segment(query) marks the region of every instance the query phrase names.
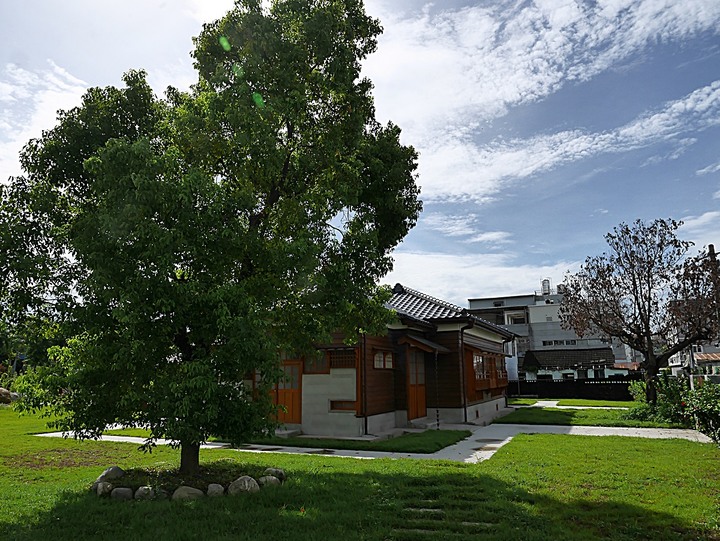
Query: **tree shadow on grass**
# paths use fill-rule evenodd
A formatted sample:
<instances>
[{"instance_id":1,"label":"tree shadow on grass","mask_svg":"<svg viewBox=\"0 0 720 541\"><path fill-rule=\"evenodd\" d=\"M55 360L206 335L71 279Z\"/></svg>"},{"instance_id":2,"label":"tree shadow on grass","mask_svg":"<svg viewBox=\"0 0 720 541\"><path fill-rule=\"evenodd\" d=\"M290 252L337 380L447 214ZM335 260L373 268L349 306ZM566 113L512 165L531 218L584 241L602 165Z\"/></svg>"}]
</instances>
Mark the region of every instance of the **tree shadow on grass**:
<instances>
[{"instance_id":1,"label":"tree shadow on grass","mask_svg":"<svg viewBox=\"0 0 720 541\"><path fill-rule=\"evenodd\" d=\"M66 492L58 495L54 507L37 513L32 521L22 525L4 525L0 516L0 538L20 541L97 539L152 540L311 540L467 540L530 541L561 540L720 540L719 530L702 530L668 513L656 512L619 502L582 500L569 501L532 493L486 474L482 468L451 462L336 459L317 457L238 457L239 467L255 471L268 465L285 467L290 477L282 487L265 488L258 494L197 500L192 502L148 501L121 502L98 498L88 493Z\"/></svg>"}]
</instances>

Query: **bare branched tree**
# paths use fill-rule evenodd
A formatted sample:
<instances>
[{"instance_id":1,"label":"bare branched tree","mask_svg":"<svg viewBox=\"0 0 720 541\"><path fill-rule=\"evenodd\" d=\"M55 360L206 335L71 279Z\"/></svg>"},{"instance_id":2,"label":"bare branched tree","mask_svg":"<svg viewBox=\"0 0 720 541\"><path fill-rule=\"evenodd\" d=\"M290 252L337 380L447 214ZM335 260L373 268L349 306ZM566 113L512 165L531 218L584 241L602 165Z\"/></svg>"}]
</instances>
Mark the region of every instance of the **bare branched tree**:
<instances>
[{"instance_id":1,"label":"bare branched tree","mask_svg":"<svg viewBox=\"0 0 720 541\"><path fill-rule=\"evenodd\" d=\"M573 329L579 336L600 332L618 339L643 355L642 367L645 374L647 401L653 404L657 400L654 379L660 369L667 366L669 358L696 342L714 339L718 334L718 269L713 248L693 256L687 255L693 243L678 239L676 233L682 222L658 219L648 223L638 220L630 225L622 223L605 236L609 248L608 252L587 258L577 273L568 273L565 278L566 293L560 311L561 320L565 328Z\"/></svg>"}]
</instances>

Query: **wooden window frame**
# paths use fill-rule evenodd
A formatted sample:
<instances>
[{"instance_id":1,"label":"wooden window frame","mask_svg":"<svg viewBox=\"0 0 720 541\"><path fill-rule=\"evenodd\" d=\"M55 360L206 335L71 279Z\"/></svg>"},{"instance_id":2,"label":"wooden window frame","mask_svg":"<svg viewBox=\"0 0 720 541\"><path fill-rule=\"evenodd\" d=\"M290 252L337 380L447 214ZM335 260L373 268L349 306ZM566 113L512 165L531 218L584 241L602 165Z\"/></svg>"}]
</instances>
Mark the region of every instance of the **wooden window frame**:
<instances>
[{"instance_id":1,"label":"wooden window frame","mask_svg":"<svg viewBox=\"0 0 720 541\"><path fill-rule=\"evenodd\" d=\"M330 400L329 405L330 411L348 411L355 412L357 404L355 400Z\"/></svg>"},{"instance_id":2,"label":"wooden window frame","mask_svg":"<svg viewBox=\"0 0 720 541\"><path fill-rule=\"evenodd\" d=\"M395 356L394 352L386 350L375 350L373 353L373 368L379 370L393 370L395 367ZM381 358L377 359L380 354Z\"/></svg>"}]
</instances>

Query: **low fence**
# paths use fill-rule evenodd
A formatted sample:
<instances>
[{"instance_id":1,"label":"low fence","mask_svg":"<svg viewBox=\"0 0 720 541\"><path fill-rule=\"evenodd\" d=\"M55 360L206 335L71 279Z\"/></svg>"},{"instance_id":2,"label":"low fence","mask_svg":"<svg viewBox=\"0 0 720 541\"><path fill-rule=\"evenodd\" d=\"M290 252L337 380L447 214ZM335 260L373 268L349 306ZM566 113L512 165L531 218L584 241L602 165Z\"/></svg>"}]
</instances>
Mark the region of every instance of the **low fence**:
<instances>
[{"instance_id":1,"label":"low fence","mask_svg":"<svg viewBox=\"0 0 720 541\"><path fill-rule=\"evenodd\" d=\"M629 382L640 378L630 377L626 378L596 380L592 379L582 380L542 380L538 381L512 380L508 381L508 397L528 396L543 398L575 398L622 401L631 401L632 397L629 391Z\"/></svg>"}]
</instances>

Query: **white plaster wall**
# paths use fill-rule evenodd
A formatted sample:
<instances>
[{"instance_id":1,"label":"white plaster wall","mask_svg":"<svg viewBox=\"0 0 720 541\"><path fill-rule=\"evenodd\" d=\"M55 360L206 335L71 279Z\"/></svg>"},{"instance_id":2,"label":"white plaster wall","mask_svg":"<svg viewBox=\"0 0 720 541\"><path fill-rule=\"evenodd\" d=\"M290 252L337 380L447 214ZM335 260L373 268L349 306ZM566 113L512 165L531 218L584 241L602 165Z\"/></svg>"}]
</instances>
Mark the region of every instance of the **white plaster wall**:
<instances>
[{"instance_id":1,"label":"white plaster wall","mask_svg":"<svg viewBox=\"0 0 720 541\"><path fill-rule=\"evenodd\" d=\"M344 368L342 369L331 369L330 374L304 374L302 382L302 430L304 434L319 435L354 436L362 435L363 426L361 420L355 416L355 412L349 411L330 411L330 400L356 400L356 372L354 368Z\"/></svg>"},{"instance_id":2,"label":"white plaster wall","mask_svg":"<svg viewBox=\"0 0 720 541\"><path fill-rule=\"evenodd\" d=\"M396 412L389 412L383 414L373 415L368 418L368 434L378 434L389 431L399 426L406 426L396 424ZM358 420L362 423L362 419Z\"/></svg>"},{"instance_id":3,"label":"white plaster wall","mask_svg":"<svg viewBox=\"0 0 720 541\"><path fill-rule=\"evenodd\" d=\"M467 422L475 424L485 425L490 424L492 420L500 416L502 411L505 406L505 397L499 397L494 399L467 407ZM463 413L463 408L440 408L440 428L443 428L443 424L460 424L465 422L465 417ZM429 408L427 413L429 418L434 420L436 415L435 408Z\"/></svg>"}]
</instances>

